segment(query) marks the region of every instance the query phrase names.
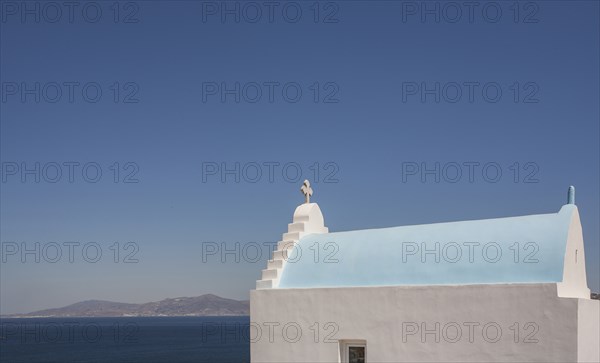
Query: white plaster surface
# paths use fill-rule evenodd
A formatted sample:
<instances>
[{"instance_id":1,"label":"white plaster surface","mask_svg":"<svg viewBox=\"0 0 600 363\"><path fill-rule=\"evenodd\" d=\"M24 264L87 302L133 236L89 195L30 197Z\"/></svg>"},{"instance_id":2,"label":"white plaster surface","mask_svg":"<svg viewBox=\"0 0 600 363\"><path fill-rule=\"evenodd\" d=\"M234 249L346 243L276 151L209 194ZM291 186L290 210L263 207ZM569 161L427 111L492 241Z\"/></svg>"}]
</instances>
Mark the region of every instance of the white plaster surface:
<instances>
[{"instance_id":1,"label":"white plaster surface","mask_svg":"<svg viewBox=\"0 0 600 363\"><path fill-rule=\"evenodd\" d=\"M592 361L598 357L598 300L557 297L557 284L517 284L442 286L406 286L251 290L251 321L252 325L251 362L339 362L338 340L367 340L367 362L561 362ZM435 331L438 322L438 343L435 334L408 334L414 325ZM456 342L456 325L461 326L462 335ZM496 342L496 325L501 328L501 336ZM479 324L470 334L469 324ZM483 328L488 323L488 334L484 335ZM298 326L302 333L296 342ZM287 323L287 334L283 333ZM256 337L260 329L261 337Z\"/></svg>"},{"instance_id":2,"label":"white plaster surface","mask_svg":"<svg viewBox=\"0 0 600 363\"><path fill-rule=\"evenodd\" d=\"M582 299L578 299L579 306L578 315L578 362L600 362L600 300Z\"/></svg>"},{"instance_id":3,"label":"white plaster surface","mask_svg":"<svg viewBox=\"0 0 600 363\"><path fill-rule=\"evenodd\" d=\"M590 290L587 286L587 281L586 272L583 234L578 209L574 208L569 226L563 268L563 275L562 282L558 284L558 295L562 297L576 297L585 299L589 299L590 295Z\"/></svg>"}]
</instances>

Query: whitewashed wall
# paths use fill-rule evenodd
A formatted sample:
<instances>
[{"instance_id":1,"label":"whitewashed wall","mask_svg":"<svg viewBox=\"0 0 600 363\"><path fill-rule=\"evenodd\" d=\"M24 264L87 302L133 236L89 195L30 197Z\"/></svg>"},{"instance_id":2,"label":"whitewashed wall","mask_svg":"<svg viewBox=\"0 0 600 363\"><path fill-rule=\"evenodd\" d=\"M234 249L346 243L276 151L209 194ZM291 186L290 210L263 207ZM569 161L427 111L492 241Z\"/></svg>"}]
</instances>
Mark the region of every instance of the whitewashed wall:
<instances>
[{"instance_id":1,"label":"whitewashed wall","mask_svg":"<svg viewBox=\"0 0 600 363\"><path fill-rule=\"evenodd\" d=\"M367 362L477 362L488 361L553 362L600 361L597 344L600 339L598 333L600 301L595 300L557 297L557 284L503 284L489 285L334 288L306 289L272 289L251 291L251 362L339 362L338 340L367 340ZM438 343L435 334L409 334L415 326L434 330L438 322ZM457 339L457 326L461 328L461 337ZM502 335L497 337L496 330L499 326ZM483 333L483 326L487 326L487 334Z\"/></svg>"}]
</instances>

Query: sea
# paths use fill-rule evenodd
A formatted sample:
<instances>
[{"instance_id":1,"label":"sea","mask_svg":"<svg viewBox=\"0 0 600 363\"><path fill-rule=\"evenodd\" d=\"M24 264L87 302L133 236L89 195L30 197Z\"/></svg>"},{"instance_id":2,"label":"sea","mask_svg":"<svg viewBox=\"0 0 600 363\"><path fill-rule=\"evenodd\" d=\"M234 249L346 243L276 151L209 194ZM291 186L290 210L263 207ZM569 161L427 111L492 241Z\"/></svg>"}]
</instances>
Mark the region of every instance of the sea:
<instances>
[{"instance_id":1,"label":"sea","mask_svg":"<svg viewBox=\"0 0 600 363\"><path fill-rule=\"evenodd\" d=\"M0 362L151 362L208 362L250 362L250 319L246 316L239 317L129 317L107 318L0 318Z\"/></svg>"}]
</instances>

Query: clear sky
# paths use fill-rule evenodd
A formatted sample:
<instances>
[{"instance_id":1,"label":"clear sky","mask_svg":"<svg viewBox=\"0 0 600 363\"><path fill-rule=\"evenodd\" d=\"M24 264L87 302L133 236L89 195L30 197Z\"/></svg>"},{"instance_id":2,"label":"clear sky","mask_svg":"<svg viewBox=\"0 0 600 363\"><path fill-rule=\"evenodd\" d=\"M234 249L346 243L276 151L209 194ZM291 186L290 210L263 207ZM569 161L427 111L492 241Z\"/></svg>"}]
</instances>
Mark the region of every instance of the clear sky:
<instances>
[{"instance_id":1,"label":"clear sky","mask_svg":"<svg viewBox=\"0 0 600 363\"><path fill-rule=\"evenodd\" d=\"M597 1L481 2L406 2L380 1L247 3L243 2L155 1L71 3L15 2L2 0L0 11L0 131L2 171L0 220L3 261L0 265L0 312L6 314L61 306L88 299L141 302L208 293L245 300L266 265L268 244L279 240L302 198L299 189L303 179L310 179L327 225L332 231L557 212L566 201L567 186L575 184L585 240L588 286L597 293L600 289L599 208L599 98L599 6ZM205 253L215 247L235 251L222 257ZM257 262L255 244L263 246ZM96 249L103 253L94 264Z\"/></svg>"}]
</instances>

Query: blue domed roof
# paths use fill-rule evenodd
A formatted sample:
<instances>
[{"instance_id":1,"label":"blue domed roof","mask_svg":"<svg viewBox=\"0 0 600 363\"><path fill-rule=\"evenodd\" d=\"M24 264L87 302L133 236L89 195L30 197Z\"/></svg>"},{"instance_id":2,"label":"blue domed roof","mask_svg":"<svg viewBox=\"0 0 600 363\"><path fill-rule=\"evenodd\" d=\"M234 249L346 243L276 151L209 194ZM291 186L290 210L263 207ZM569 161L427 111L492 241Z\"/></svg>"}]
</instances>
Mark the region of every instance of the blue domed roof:
<instances>
[{"instance_id":1,"label":"blue domed roof","mask_svg":"<svg viewBox=\"0 0 600 363\"><path fill-rule=\"evenodd\" d=\"M302 238L290 252L279 282L279 288L422 285L446 285L508 283L550 283L562 281L564 260L570 223L577 206L569 204L562 207L558 213L504 218L419 225L308 235Z\"/></svg>"}]
</instances>

